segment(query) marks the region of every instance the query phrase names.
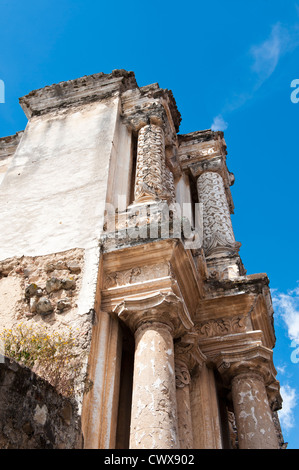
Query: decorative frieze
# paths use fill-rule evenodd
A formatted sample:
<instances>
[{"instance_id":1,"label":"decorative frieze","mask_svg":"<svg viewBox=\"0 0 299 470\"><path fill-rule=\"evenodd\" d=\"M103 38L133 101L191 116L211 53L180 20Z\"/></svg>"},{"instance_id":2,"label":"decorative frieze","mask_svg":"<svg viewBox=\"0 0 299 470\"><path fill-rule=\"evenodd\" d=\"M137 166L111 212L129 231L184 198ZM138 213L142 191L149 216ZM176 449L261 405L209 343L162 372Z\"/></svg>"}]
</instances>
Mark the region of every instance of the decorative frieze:
<instances>
[{"instance_id":1,"label":"decorative frieze","mask_svg":"<svg viewBox=\"0 0 299 470\"><path fill-rule=\"evenodd\" d=\"M135 267L127 270L110 273L106 273L103 284L103 288L107 289L115 287L124 286L130 284L138 283L157 278L168 276L170 272L170 268L168 263L159 263L159 264L140 266L142 267Z\"/></svg>"},{"instance_id":2,"label":"decorative frieze","mask_svg":"<svg viewBox=\"0 0 299 470\"><path fill-rule=\"evenodd\" d=\"M246 316L235 316L233 317L224 318L218 319L213 319L203 322L196 324L195 328L197 333L199 337L208 337L219 336L236 333L244 332L246 329Z\"/></svg>"}]
</instances>

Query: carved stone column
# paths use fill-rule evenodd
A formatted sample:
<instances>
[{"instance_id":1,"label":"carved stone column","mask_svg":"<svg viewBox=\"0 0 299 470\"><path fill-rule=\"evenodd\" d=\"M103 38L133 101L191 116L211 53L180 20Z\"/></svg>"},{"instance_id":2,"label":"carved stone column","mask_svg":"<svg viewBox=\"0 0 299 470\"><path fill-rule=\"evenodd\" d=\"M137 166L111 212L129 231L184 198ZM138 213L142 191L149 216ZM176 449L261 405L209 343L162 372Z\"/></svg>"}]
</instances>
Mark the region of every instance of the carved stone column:
<instances>
[{"instance_id":1,"label":"carved stone column","mask_svg":"<svg viewBox=\"0 0 299 470\"><path fill-rule=\"evenodd\" d=\"M192 419L190 399L190 388L191 378L190 373L197 364L201 368L206 359L198 347L196 334L186 334L180 341L175 344L175 363L177 407L178 417L178 429L180 445L180 449L193 449L193 438Z\"/></svg>"},{"instance_id":2,"label":"carved stone column","mask_svg":"<svg viewBox=\"0 0 299 470\"><path fill-rule=\"evenodd\" d=\"M165 173L165 151L164 132L161 126L154 124L149 124L144 126L140 129L138 134L137 153L136 175L135 186L135 202L140 202L153 200L161 198L164 191L163 182L163 177Z\"/></svg>"},{"instance_id":3,"label":"carved stone column","mask_svg":"<svg viewBox=\"0 0 299 470\"><path fill-rule=\"evenodd\" d=\"M122 320L135 332L135 349L131 421L130 449L179 449L177 415L173 337L182 334L186 328L191 328L192 323L180 299L171 293L157 293L150 296L138 299L134 298L126 300L116 307L115 311Z\"/></svg>"},{"instance_id":4,"label":"carved stone column","mask_svg":"<svg viewBox=\"0 0 299 470\"><path fill-rule=\"evenodd\" d=\"M220 174L210 171L205 171L197 178L197 187L199 200L203 205L203 245L206 257L215 252L230 252L235 251L240 245L236 243L231 222L230 211L227 200L223 180Z\"/></svg>"},{"instance_id":5,"label":"carved stone column","mask_svg":"<svg viewBox=\"0 0 299 470\"><path fill-rule=\"evenodd\" d=\"M174 364L173 341L171 327L163 323L154 322L142 324L135 333L135 354L131 427L130 444L131 449L143 448L148 449L174 449L179 448L177 424L176 396L174 374Z\"/></svg>"},{"instance_id":6,"label":"carved stone column","mask_svg":"<svg viewBox=\"0 0 299 470\"><path fill-rule=\"evenodd\" d=\"M240 449L278 449L279 446L266 389L266 385L271 384L274 379L275 370L272 361L272 351L265 347L261 346L255 346L241 352L233 353L224 353L218 362L218 369L226 379L230 380L232 392L232 398L237 428L238 438L238 444Z\"/></svg>"},{"instance_id":7,"label":"carved stone column","mask_svg":"<svg viewBox=\"0 0 299 470\"><path fill-rule=\"evenodd\" d=\"M237 426L239 449L278 449L278 443L274 424L270 407L268 401L264 380L261 375L250 372L245 372L234 377L232 381L232 397Z\"/></svg>"}]
</instances>

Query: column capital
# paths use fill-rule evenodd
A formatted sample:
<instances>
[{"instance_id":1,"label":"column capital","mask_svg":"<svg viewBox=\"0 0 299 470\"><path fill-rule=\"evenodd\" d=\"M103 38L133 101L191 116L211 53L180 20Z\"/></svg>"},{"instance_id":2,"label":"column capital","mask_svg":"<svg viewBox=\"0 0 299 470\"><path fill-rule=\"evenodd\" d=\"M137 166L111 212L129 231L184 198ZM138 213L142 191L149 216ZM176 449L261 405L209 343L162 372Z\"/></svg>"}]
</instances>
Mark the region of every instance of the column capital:
<instances>
[{"instance_id":1,"label":"column capital","mask_svg":"<svg viewBox=\"0 0 299 470\"><path fill-rule=\"evenodd\" d=\"M134 109L131 113L127 112L124 118L124 122L127 124L128 128L133 130L134 132L138 132L147 125L156 125L163 128L164 131L167 126L167 120L168 120L166 111L163 105L159 102L155 101L142 110L138 109L138 110Z\"/></svg>"},{"instance_id":2,"label":"column capital","mask_svg":"<svg viewBox=\"0 0 299 470\"><path fill-rule=\"evenodd\" d=\"M237 377L241 375L259 375L263 380L266 386L275 382L276 371L273 364L273 354L272 350L261 345L256 345L235 351L228 351L222 352L215 357L213 361L225 382L230 383Z\"/></svg>"},{"instance_id":3,"label":"column capital","mask_svg":"<svg viewBox=\"0 0 299 470\"><path fill-rule=\"evenodd\" d=\"M191 330L176 341L174 347L175 354L176 376L176 387L183 387L189 383L190 379L190 373L197 365L201 369L203 365L207 360L207 357L203 354L198 345L198 336L196 332ZM187 377L189 377L189 381L187 381Z\"/></svg>"},{"instance_id":4,"label":"column capital","mask_svg":"<svg viewBox=\"0 0 299 470\"><path fill-rule=\"evenodd\" d=\"M142 324L151 323L158 323L167 325L171 330L173 337L179 337L194 326L184 301L171 292L156 292L152 294L140 297L128 298L124 300L114 308L114 311L121 320L135 333Z\"/></svg>"},{"instance_id":5,"label":"column capital","mask_svg":"<svg viewBox=\"0 0 299 470\"><path fill-rule=\"evenodd\" d=\"M234 174L228 171L225 160L223 156L217 156L210 159L203 160L202 158L195 162L193 161L192 165L188 166L188 170L189 169L193 177L196 179L204 173L207 172L214 172L220 174L226 186L233 186L235 179Z\"/></svg>"}]
</instances>

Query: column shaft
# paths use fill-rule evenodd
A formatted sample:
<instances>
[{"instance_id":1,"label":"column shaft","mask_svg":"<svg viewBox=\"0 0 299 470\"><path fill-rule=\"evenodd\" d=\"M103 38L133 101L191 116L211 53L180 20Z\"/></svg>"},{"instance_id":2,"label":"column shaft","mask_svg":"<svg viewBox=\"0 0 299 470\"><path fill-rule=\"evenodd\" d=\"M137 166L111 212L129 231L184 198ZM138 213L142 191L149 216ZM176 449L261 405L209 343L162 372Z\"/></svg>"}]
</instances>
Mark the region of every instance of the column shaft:
<instances>
[{"instance_id":1,"label":"column shaft","mask_svg":"<svg viewBox=\"0 0 299 470\"><path fill-rule=\"evenodd\" d=\"M177 423L176 397L173 340L171 332L166 324L155 322L142 324L135 333L135 350L132 407L130 443L130 449L174 449L179 447Z\"/></svg>"},{"instance_id":2,"label":"column shaft","mask_svg":"<svg viewBox=\"0 0 299 470\"><path fill-rule=\"evenodd\" d=\"M232 381L232 396L236 421L237 426L239 449L278 449L278 444L275 429L264 383L262 377L257 374L248 374L244 373L234 377Z\"/></svg>"},{"instance_id":3,"label":"column shaft","mask_svg":"<svg viewBox=\"0 0 299 470\"><path fill-rule=\"evenodd\" d=\"M234 245L235 241L231 220L230 213L225 191L224 184L222 178L218 173L212 172L205 172L197 179L197 185L199 200L203 205L203 241L205 252L208 254L211 250L217 246L227 246Z\"/></svg>"},{"instance_id":4,"label":"column shaft","mask_svg":"<svg viewBox=\"0 0 299 470\"><path fill-rule=\"evenodd\" d=\"M163 179L165 172L165 154L164 131L159 125L150 124L141 128L138 135L137 152L136 177L135 184L135 201L137 202L146 198L151 199L158 197L163 193L164 187Z\"/></svg>"}]
</instances>

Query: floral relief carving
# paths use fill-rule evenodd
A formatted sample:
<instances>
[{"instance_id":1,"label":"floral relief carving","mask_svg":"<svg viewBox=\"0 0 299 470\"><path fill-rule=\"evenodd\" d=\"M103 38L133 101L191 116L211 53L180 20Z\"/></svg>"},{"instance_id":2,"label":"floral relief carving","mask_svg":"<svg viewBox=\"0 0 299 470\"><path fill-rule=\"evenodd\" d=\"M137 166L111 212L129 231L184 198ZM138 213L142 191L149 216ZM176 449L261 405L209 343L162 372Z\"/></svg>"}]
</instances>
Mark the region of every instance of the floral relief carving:
<instances>
[{"instance_id":1,"label":"floral relief carving","mask_svg":"<svg viewBox=\"0 0 299 470\"><path fill-rule=\"evenodd\" d=\"M132 284L152 279L164 277L169 275L170 271L169 265L164 263L160 263L155 265L139 267L135 267L128 270L114 272L112 273L107 273L104 279L104 288L108 289L110 288Z\"/></svg>"},{"instance_id":2,"label":"floral relief carving","mask_svg":"<svg viewBox=\"0 0 299 470\"><path fill-rule=\"evenodd\" d=\"M201 337L206 337L221 336L223 335L237 333L245 331L246 327L246 316L234 316L236 317L222 319L212 320L200 323L196 325L196 330L200 338Z\"/></svg>"}]
</instances>

